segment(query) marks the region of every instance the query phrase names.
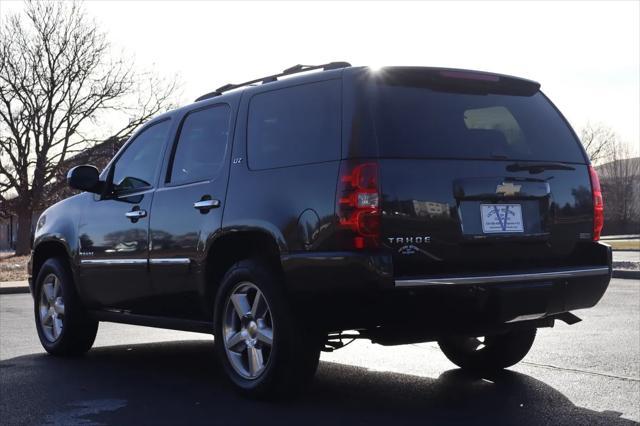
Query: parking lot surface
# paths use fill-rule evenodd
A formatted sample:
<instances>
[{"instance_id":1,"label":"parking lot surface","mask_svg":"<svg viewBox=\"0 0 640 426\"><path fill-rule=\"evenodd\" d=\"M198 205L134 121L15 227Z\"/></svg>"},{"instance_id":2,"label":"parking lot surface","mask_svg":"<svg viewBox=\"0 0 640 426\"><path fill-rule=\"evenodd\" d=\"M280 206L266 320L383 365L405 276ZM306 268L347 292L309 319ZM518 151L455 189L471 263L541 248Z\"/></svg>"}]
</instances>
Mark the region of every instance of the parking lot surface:
<instances>
[{"instance_id":1,"label":"parking lot surface","mask_svg":"<svg viewBox=\"0 0 640 426\"><path fill-rule=\"evenodd\" d=\"M46 355L39 344L33 324L31 298L26 294L0 295L0 423L5 424L226 424L452 424L467 423L504 424L598 424L631 425L640 420L640 285L637 280L614 279L606 295L596 308L575 313L584 320L572 327L559 322L555 328L541 330L532 350L522 363L494 376L478 377L461 372L443 356L435 343L385 347L360 341L336 352L323 354L316 378L307 392L290 401L269 402L248 400L236 394L224 378L213 353L213 340L211 336L115 324L101 324L95 346L86 356L74 359L61 359Z\"/></svg>"}]
</instances>

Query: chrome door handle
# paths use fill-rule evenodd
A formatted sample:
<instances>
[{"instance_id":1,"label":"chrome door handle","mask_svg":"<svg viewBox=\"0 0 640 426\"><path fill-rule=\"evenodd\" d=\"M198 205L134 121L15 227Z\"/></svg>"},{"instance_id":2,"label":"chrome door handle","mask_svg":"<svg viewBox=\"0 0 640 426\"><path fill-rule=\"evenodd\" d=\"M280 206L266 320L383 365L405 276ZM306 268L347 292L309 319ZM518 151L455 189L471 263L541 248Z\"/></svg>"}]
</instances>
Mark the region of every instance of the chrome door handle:
<instances>
[{"instance_id":1,"label":"chrome door handle","mask_svg":"<svg viewBox=\"0 0 640 426\"><path fill-rule=\"evenodd\" d=\"M131 210L133 211L126 212L125 215L128 218L133 220L136 219L142 218L147 216L147 214L146 210Z\"/></svg>"},{"instance_id":2,"label":"chrome door handle","mask_svg":"<svg viewBox=\"0 0 640 426\"><path fill-rule=\"evenodd\" d=\"M220 200L210 199L208 200L201 200L194 203L194 208L200 210L207 210L220 207Z\"/></svg>"}]
</instances>

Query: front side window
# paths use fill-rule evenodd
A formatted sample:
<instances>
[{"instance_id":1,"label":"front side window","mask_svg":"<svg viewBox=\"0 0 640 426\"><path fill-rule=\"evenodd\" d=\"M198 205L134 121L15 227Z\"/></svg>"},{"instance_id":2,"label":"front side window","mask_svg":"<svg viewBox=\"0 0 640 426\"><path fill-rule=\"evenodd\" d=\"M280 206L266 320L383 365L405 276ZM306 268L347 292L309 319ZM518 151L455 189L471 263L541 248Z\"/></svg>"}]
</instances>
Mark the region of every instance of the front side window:
<instances>
[{"instance_id":1,"label":"front side window","mask_svg":"<svg viewBox=\"0 0 640 426\"><path fill-rule=\"evenodd\" d=\"M129 144L124 152L116 161L114 165L113 178L114 191L118 192L149 188L153 186L156 173L158 167L163 153L163 149L168 133L170 126L170 121L166 120L153 125L144 130Z\"/></svg>"},{"instance_id":2,"label":"front side window","mask_svg":"<svg viewBox=\"0 0 640 426\"><path fill-rule=\"evenodd\" d=\"M341 89L339 80L329 80L261 93L253 97L250 104L247 134L248 160L251 169L265 169L336 160L339 158L340 144Z\"/></svg>"},{"instance_id":3,"label":"front side window","mask_svg":"<svg viewBox=\"0 0 640 426\"><path fill-rule=\"evenodd\" d=\"M229 106L221 105L189 113L184 119L175 151L169 182L173 185L184 184L216 178L222 167L228 142L229 131L230 111Z\"/></svg>"}]
</instances>

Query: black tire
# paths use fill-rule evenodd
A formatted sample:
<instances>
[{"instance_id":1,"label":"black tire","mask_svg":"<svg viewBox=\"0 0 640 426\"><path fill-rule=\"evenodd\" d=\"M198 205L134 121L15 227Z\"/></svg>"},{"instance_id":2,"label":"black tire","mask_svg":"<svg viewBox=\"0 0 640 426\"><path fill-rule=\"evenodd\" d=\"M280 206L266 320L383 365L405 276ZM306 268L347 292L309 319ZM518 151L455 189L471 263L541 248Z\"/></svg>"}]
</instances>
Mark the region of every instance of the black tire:
<instances>
[{"instance_id":1,"label":"black tire","mask_svg":"<svg viewBox=\"0 0 640 426\"><path fill-rule=\"evenodd\" d=\"M449 360L461 368L469 370L482 371L493 371L503 369L514 365L523 359L532 347L536 334L536 328L528 329L513 330L503 334L485 336L483 343L476 337L453 336L444 338L438 341L441 350Z\"/></svg>"},{"instance_id":2,"label":"black tire","mask_svg":"<svg viewBox=\"0 0 640 426\"><path fill-rule=\"evenodd\" d=\"M270 268L267 263L259 259L247 259L234 264L227 272L222 280L217 293L214 309L214 323L217 353L225 373L238 390L250 397L269 398L292 394L311 381L317 369L322 342L322 334L303 328L293 314L279 275ZM266 301L269 314L264 320L254 320L270 322L272 333L272 346L259 346L263 343L258 340L253 348L259 349L261 353L260 359L264 361L264 367L257 377L244 377L237 369L238 362L244 362L249 356L249 344L242 340L237 347L243 357L246 351L246 358L237 357L234 368L231 359L235 356L227 348L226 337L236 333L234 329L229 327L229 321L236 321L239 325L245 320L233 319L225 319L237 314L237 309L227 310L231 303L230 295L242 291L241 286L246 286L248 282L259 290ZM247 301L251 296L251 290L247 290ZM256 296L250 301L252 307ZM228 333L223 335L223 327Z\"/></svg>"},{"instance_id":3,"label":"black tire","mask_svg":"<svg viewBox=\"0 0 640 426\"><path fill-rule=\"evenodd\" d=\"M58 356L70 356L83 354L91 348L95 339L98 327L98 322L88 317L76 292L71 274L65 261L58 258L49 258L42 266L35 281L34 310L36 327L41 344L48 353ZM43 324L41 316L41 297L47 298L46 292L43 296L45 284L50 291L50 286L57 287L51 277L56 277L59 286L55 293L57 306L50 308L61 312L55 314L62 319L61 331L56 332L53 325L49 326ZM63 308L59 309L60 302ZM45 308L44 312L48 312Z\"/></svg>"}]
</instances>

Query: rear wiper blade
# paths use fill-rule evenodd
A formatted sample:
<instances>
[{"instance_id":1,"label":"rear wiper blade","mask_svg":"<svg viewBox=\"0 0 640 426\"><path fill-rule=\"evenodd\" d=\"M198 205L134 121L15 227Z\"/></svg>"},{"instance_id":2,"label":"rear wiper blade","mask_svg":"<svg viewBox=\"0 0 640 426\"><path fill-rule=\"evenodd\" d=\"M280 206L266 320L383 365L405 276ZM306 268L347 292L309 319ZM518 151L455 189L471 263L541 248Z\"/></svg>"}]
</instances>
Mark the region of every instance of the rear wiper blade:
<instances>
[{"instance_id":1,"label":"rear wiper blade","mask_svg":"<svg viewBox=\"0 0 640 426\"><path fill-rule=\"evenodd\" d=\"M515 162L517 163L510 164L506 166L507 171L513 172L520 171L528 171L533 174L540 173L546 170L575 170L575 168L566 164L562 163L549 162L547 163L527 163Z\"/></svg>"}]
</instances>

